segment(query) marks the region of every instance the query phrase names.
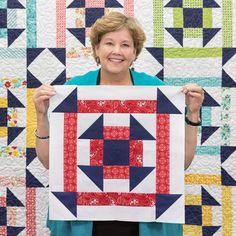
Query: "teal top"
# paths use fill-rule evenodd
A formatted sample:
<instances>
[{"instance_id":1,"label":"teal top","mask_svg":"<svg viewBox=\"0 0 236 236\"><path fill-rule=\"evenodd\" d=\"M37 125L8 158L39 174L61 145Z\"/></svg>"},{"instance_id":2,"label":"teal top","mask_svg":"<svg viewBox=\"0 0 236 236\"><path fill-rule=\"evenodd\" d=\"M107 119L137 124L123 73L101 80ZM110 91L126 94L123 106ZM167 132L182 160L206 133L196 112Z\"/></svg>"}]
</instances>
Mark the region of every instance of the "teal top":
<instances>
[{"instance_id":1,"label":"teal top","mask_svg":"<svg viewBox=\"0 0 236 236\"><path fill-rule=\"evenodd\" d=\"M51 236L79 236L77 235L86 236L92 236L92 232L93 222L89 221L61 221L51 220L47 219L47 226L51 231ZM150 222L152 223L140 222L139 225L139 236L182 236L182 224L173 224ZM144 73L141 73L131 70L131 74L133 79L134 86L160 85L164 85L163 81L155 77L148 75ZM91 71L82 76L78 76L74 77L66 82L66 85L97 85L97 81L99 70L94 70L96 71Z\"/></svg>"}]
</instances>

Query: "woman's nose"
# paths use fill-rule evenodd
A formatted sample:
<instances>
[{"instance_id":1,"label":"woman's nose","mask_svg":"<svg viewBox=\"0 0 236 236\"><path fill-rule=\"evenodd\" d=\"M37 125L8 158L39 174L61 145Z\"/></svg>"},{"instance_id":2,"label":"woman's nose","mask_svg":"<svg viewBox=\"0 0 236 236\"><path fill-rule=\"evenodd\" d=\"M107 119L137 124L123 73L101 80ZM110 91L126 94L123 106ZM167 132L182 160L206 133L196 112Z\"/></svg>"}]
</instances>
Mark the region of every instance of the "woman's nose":
<instances>
[{"instance_id":1,"label":"woman's nose","mask_svg":"<svg viewBox=\"0 0 236 236\"><path fill-rule=\"evenodd\" d=\"M120 53L121 49L119 45L115 45L113 49L113 52L116 53Z\"/></svg>"}]
</instances>

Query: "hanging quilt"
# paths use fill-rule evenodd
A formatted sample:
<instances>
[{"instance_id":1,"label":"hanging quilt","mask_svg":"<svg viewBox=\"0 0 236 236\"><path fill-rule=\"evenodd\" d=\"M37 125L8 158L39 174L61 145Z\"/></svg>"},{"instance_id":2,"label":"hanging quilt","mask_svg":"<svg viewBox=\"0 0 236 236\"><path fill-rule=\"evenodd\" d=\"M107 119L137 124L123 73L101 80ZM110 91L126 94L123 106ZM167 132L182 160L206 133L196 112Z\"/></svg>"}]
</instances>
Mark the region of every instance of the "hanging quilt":
<instances>
[{"instance_id":1,"label":"hanging quilt","mask_svg":"<svg viewBox=\"0 0 236 236\"><path fill-rule=\"evenodd\" d=\"M180 87L158 86L68 86L55 86L57 94L50 100L50 165L49 218L55 220L115 220L128 221L184 223L184 111L185 107L184 96L180 91Z\"/></svg>"}]
</instances>

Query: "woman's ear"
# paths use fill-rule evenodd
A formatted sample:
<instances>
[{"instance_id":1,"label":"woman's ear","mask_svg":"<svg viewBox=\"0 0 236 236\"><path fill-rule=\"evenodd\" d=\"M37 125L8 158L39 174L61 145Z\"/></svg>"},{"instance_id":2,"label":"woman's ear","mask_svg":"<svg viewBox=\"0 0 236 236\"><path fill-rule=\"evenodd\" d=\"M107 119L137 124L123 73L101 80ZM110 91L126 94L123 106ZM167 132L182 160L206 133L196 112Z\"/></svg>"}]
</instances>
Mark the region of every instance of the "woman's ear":
<instances>
[{"instance_id":1,"label":"woman's ear","mask_svg":"<svg viewBox=\"0 0 236 236\"><path fill-rule=\"evenodd\" d=\"M95 44L94 49L96 56L98 56L99 52L99 45L100 44L96 45Z\"/></svg>"}]
</instances>

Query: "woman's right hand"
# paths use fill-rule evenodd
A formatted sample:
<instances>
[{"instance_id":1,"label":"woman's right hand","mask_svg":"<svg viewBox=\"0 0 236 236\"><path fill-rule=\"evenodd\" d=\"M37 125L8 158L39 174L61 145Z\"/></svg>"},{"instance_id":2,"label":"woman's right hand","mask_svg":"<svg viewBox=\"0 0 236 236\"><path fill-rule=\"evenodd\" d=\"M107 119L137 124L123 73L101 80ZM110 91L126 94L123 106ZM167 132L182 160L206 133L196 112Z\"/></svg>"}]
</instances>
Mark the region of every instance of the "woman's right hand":
<instances>
[{"instance_id":1,"label":"woman's right hand","mask_svg":"<svg viewBox=\"0 0 236 236\"><path fill-rule=\"evenodd\" d=\"M33 95L33 101L35 105L36 111L38 115L46 115L48 110L49 104L49 99L56 94L55 90L53 86L47 84L43 84L43 85L36 89Z\"/></svg>"}]
</instances>

